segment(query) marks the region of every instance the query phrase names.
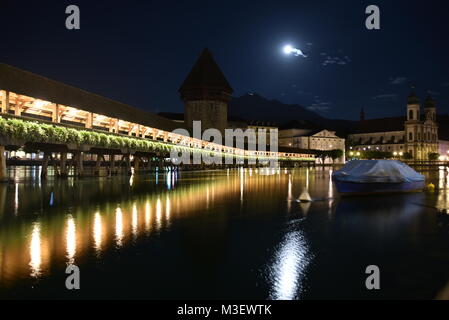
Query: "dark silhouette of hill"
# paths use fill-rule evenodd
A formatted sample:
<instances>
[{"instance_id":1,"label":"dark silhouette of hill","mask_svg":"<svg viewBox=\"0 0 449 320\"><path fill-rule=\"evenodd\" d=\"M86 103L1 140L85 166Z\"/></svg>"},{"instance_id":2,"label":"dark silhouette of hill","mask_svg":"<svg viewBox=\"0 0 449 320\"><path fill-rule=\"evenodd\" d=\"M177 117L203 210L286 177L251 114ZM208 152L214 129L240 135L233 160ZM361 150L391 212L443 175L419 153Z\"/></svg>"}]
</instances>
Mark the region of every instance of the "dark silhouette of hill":
<instances>
[{"instance_id":1,"label":"dark silhouette of hill","mask_svg":"<svg viewBox=\"0 0 449 320\"><path fill-rule=\"evenodd\" d=\"M302 126L299 128L322 129L336 130L338 135L345 136L354 131L358 124L358 121L340 120L329 119L321 116L314 112L298 104L285 104L276 100L269 100L257 94L247 94L240 97L233 97L229 104L228 112L229 116L250 120L266 121L278 123L281 128Z\"/></svg>"}]
</instances>

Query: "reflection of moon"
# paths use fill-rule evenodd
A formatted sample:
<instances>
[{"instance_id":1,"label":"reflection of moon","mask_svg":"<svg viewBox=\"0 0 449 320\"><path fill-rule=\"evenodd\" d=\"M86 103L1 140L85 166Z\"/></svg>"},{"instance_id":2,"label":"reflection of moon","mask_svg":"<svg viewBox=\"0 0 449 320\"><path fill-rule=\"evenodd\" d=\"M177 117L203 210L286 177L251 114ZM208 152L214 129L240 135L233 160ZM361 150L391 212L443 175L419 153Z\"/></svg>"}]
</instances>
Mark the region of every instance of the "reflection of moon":
<instances>
[{"instance_id":1,"label":"reflection of moon","mask_svg":"<svg viewBox=\"0 0 449 320\"><path fill-rule=\"evenodd\" d=\"M270 299L277 300L290 300L297 299L299 294L302 290L302 282L306 268L310 261L309 250L305 239L301 231L288 232L280 244L275 254L275 260L269 271L269 275L272 280L272 286L270 294Z\"/></svg>"}]
</instances>

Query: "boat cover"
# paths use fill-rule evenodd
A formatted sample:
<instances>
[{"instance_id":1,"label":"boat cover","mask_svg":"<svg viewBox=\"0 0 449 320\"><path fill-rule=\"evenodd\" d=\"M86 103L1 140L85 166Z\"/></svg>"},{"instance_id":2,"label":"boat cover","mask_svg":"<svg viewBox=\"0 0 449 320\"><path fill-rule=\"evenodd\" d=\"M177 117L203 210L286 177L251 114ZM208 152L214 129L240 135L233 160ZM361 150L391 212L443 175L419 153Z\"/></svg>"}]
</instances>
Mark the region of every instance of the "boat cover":
<instances>
[{"instance_id":1,"label":"boat cover","mask_svg":"<svg viewBox=\"0 0 449 320\"><path fill-rule=\"evenodd\" d=\"M359 183L390 183L413 182L417 182L424 181L424 176L418 173L413 169L407 165L399 161L393 160L354 160L349 162L341 169L333 173L332 177L337 181Z\"/></svg>"}]
</instances>

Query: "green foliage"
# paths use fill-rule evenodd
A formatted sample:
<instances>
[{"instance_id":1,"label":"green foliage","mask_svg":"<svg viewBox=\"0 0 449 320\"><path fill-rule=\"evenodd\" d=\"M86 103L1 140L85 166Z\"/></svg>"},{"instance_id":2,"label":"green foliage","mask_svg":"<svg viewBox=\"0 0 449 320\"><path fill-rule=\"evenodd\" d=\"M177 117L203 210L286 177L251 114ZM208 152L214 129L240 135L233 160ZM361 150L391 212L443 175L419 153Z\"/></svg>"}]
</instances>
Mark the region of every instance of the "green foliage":
<instances>
[{"instance_id":1,"label":"green foliage","mask_svg":"<svg viewBox=\"0 0 449 320\"><path fill-rule=\"evenodd\" d=\"M388 159L393 158L393 154L391 152L387 152L375 150L369 150L361 152L361 158L368 159Z\"/></svg>"},{"instance_id":2,"label":"green foliage","mask_svg":"<svg viewBox=\"0 0 449 320\"><path fill-rule=\"evenodd\" d=\"M83 144L99 147L112 148L129 148L141 151L156 151L165 152L169 151L173 147L166 143L149 141L144 139L127 137L93 131L71 128L55 125L22 120L20 119L12 119L0 117L0 135L7 136L16 139L30 142L47 143L68 143L80 145Z\"/></svg>"},{"instance_id":3,"label":"green foliage","mask_svg":"<svg viewBox=\"0 0 449 320\"><path fill-rule=\"evenodd\" d=\"M326 158L330 158L334 161L337 159L342 157L344 153L343 150L338 149L334 149L332 150L314 150L314 154L315 154L317 158L321 159L322 163L324 163L326 159Z\"/></svg>"},{"instance_id":4,"label":"green foliage","mask_svg":"<svg viewBox=\"0 0 449 320\"><path fill-rule=\"evenodd\" d=\"M432 152L428 153L428 158L430 161L434 161L439 160L440 153L439 155L439 153L435 153Z\"/></svg>"},{"instance_id":5,"label":"green foliage","mask_svg":"<svg viewBox=\"0 0 449 320\"><path fill-rule=\"evenodd\" d=\"M403 156L404 159L409 160L413 159L413 155L409 152L405 152Z\"/></svg>"},{"instance_id":6,"label":"green foliage","mask_svg":"<svg viewBox=\"0 0 449 320\"><path fill-rule=\"evenodd\" d=\"M114 149L127 148L145 152L156 152L167 153L173 150L180 152L196 152L207 153L211 155L221 155L225 157L233 157L241 159L256 159L256 156L245 156L223 153L223 152L185 146L173 145L166 142L131 137L82 129L71 128L60 125L22 120L20 119L0 117L0 136L4 136L27 142L44 143L63 143L81 145L87 145ZM303 160L308 161L315 160L312 158L278 158L281 160ZM331 157L328 151L321 155L325 157ZM335 151L342 152L341 150L332 150ZM333 156L340 157L333 153Z\"/></svg>"}]
</instances>

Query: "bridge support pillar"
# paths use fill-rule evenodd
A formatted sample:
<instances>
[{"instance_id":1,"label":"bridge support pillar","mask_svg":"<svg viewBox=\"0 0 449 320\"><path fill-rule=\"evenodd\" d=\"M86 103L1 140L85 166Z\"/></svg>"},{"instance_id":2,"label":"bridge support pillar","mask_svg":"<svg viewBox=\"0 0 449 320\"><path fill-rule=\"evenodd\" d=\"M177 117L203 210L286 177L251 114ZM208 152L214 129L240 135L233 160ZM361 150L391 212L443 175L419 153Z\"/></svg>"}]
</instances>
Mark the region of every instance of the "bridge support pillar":
<instances>
[{"instance_id":1,"label":"bridge support pillar","mask_svg":"<svg viewBox=\"0 0 449 320\"><path fill-rule=\"evenodd\" d=\"M5 151L5 147L4 146L0 146L0 182L6 182L8 181L8 177L6 163Z\"/></svg>"},{"instance_id":2,"label":"bridge support pillar","mask_svg":"<svg viewBox=\"0 0 449 320\"><path fill-rule=\"evenodd\" d=\"M75 157L76 159L76 173L78 177L82 177L83 175L83 152L77 152Z\"/></svg>"},{"instance_id":3,"label":"bridge support pillar","mask_svg":"<svg viewBox=\"0 0 449 320\"><path fill-rule=\"evenodd\" d=\"M67 170L67 153L63 152L62 154L61 152L60 163L60 177L63 178L67 178L68 175Z\"/></svg>"},{"instance_id":4,"label":"bridge support pillar","mask_svg":"<svg viewBox=\"0 0 449 320\"><path fill-rule=\"evenodd\" d=\"M100 174L101 163L101 159L102 155L98 154L96 156L96 163L94 173L95 176L99 176Z\"/></svg>"},{"instance_id":5,"label":"bridge support pillar","mask_svg":"<svg viewBox=\"0 0 449 320\"><path fill-rule=\"evenodd\" d=\"M134 174L137 174L140 169L140 161L141 161L140 157L134 156Z\"/></svg>"},{"instance_id":6,"label":"bridge support pillar","mask_svg":"<svg viewBox=\"0 0 449 320\"><path fill-rule=\"evenodd\" d=\"M114 154L110 154L109 158L110 162L109 169L109 173L110 177L111 175L115 175L116 174L115 163L115 156Z\"/></svg>"},{"instance_id":7,"label":"bridge support pillar","mask_svg":"<svg viewBox=\"0 0 449 320\"><path fill-rule=\"evenodd\" d=\"M131 164L131 155L129 154L123 157L126 157L126 171L128 175L132 175Z\"/></svg>"},{"instance_id":8,"label":"bridge support pillar","mask_svg":"<svg viewBox=\"0 0 449 320\"><path fill-rule=\"evenodd\" d=\"M151 161L151 157L147 157L147 169L150 173L152 169Z\"/></svg>"},{"instance_id":9,"label":"bridge support pillar","mask_svg":"<svg viewBox=\"0 0 449 320\"><path fill-rule=\"evenodd\" d=\"M46 179L48 174L48 167L49 159L49 155L48 153L44 153L44 156L41 171L41 179Z\"/></svg>"},{"instance_id":10,"label":"bridge support pillar","mask_svg":"<svg viewBox=\"0 0 449 320\"><path fill-rule=\"evenodd\" d=\"M164 162L163 158L159 158L159 165L158 163L159 167L159 171L163 171L164 169Z\"/></svg>"}]
</instances>

